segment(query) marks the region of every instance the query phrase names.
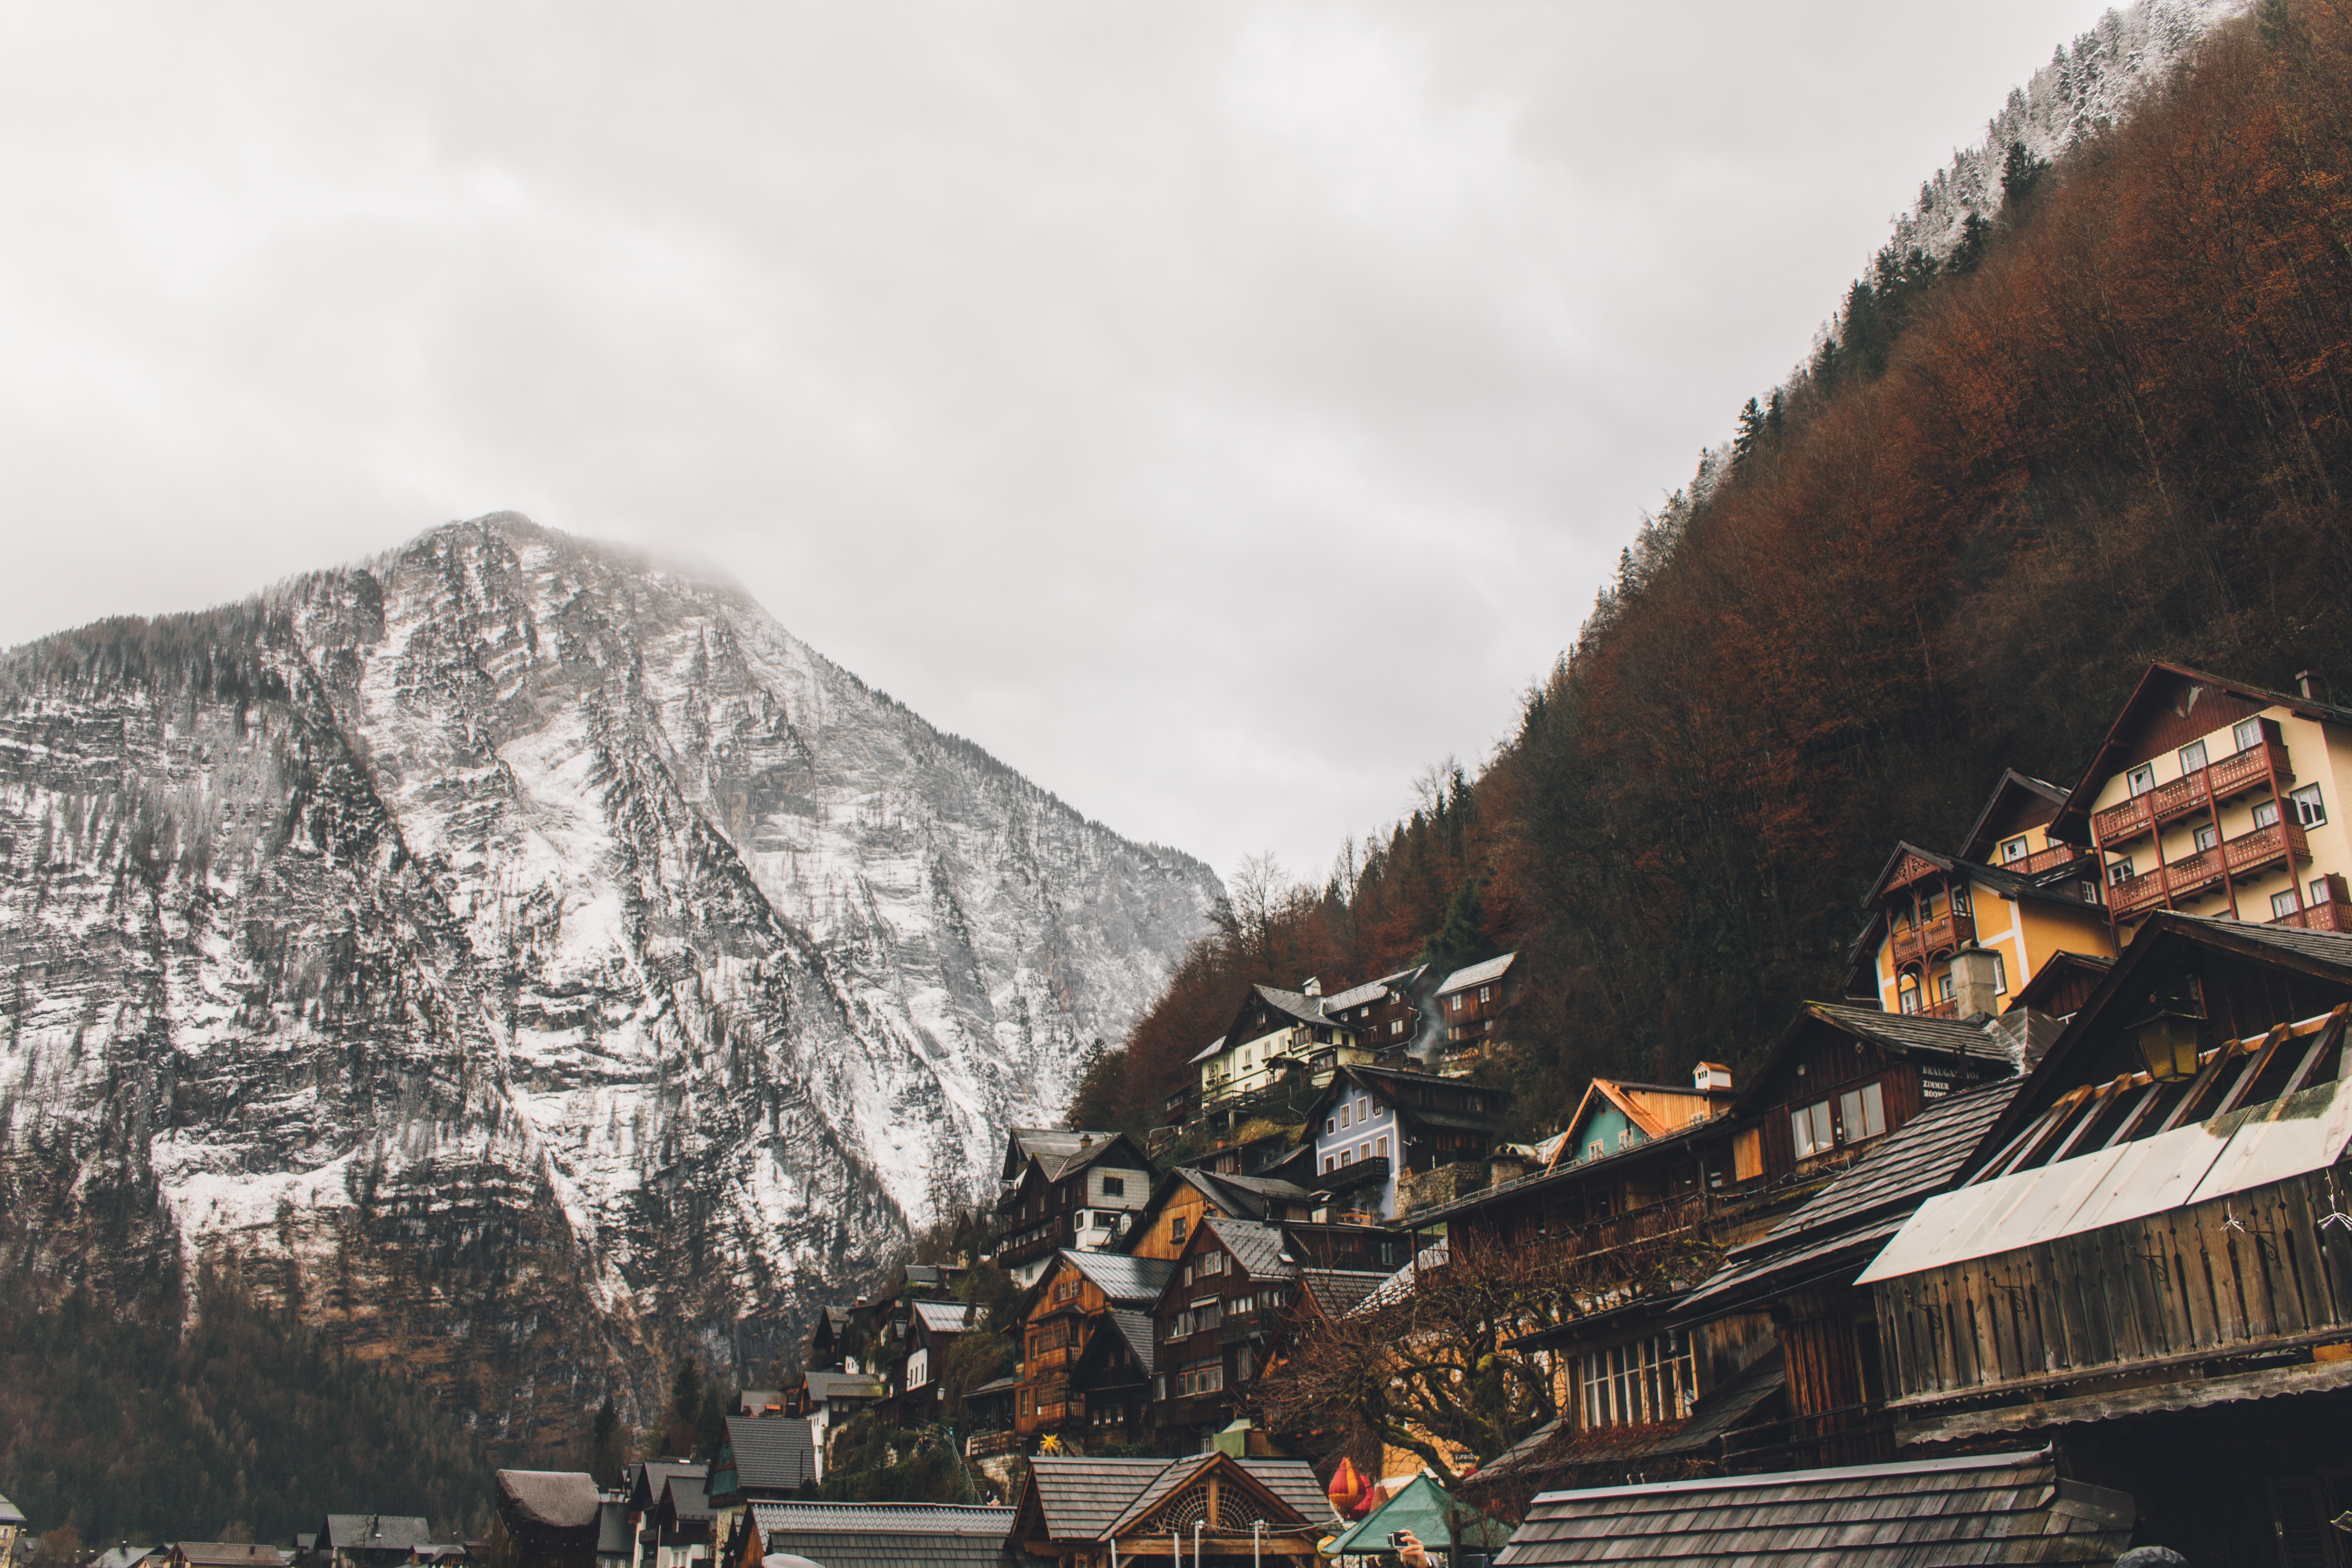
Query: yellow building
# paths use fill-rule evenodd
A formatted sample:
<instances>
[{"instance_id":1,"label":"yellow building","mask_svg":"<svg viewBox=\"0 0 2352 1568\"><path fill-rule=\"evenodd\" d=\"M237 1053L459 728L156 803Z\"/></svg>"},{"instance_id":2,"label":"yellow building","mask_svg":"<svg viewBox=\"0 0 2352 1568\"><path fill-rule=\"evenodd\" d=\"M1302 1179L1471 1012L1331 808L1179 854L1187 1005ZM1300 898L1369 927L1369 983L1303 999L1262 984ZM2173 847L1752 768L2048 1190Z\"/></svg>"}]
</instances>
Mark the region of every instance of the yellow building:
<instances>
[{"instance_id":1,"label":"yellow building","mask_svg":"<svg viewBox=\"0 0 2352 1568\"><path fill-rule=\"evenodd\" d=\"M2342 779L2352 778L2352 711L2320 700L2307 674L2294 695L2231 682L2184 667L2158 662L2145 674L2050 830L2066 840L2093 847L2104 872L2107 910L2117 930L2126 934L2158 910L2338 931L2352 931L2352 910L2346 908L2346 875L2352 872L2352 844L2342 818Z\"/></svg>"},{"instance_id":2,"label":"yellow building","mask_svg":"<svg viewBox=\"0 0 2352 1568\"><path fill-rule=\"evenodd\" d=\"M1899 843L1864 902L1873 916L1851 954L1846 994L1890 1012L1948 1018L1999 1014L2061 953L2108 959L2116 949L2100 892L2097 861L2091 852L2052 834L2069 796L2062 788L2006 771L1958 854L1949 856L1906 842ZM1953 959L1963 952L1985 956L1956 969Z\"/></svg>"},{"instance_id":3,"label":"yellow building","mask_svg":"<svg viewBox=\"0 0 2352 1568\"><path fill-rule=\"evenodd\" d=\"M1375 1055L1358 1029L1327 1008L1318 980L1308 979L1299 993L1255 984L1225 1034L1192 1059L1199 1068L1201 1102L1204 1113L1246 1109L1258 1096L1279 1086L1286 1070L1294 1064L1305 1068L1317 1087L1327 1084L1339 1065L1373 1061Z\"/></svg>"}]
</instances>

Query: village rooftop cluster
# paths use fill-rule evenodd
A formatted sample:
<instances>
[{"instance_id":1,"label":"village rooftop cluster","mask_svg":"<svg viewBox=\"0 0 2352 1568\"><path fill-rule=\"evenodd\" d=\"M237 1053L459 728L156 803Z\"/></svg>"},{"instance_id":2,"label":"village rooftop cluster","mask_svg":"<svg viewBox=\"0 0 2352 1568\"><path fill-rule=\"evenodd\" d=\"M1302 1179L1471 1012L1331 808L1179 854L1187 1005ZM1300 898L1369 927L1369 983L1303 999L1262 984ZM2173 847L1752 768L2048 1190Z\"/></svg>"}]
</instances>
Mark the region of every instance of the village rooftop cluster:
<instances>
[{"instance_id":1,"label":"village rooftop cluster","mask_svg":"<svg viewBox=\"0 0 2352 1568\"><path fill-rule=\"evenodd\" d=\"M2339 1562L2335 1517L2352 1507L2352 912L2343 790L2352 784L2352 716L2307 679L2283 693L2163 663L2151 668L2071 786L2007 772L1958 845L1892 844L1837 999L1806 1003L1769 1040L1711 1042L1686 1082L1594 1079L1567 1124L1530 1145L1501 1138L1510 1100L1475 1069L1509 1053L1533 977L1514 954L1439 974L1413 969L1348 987L1256 985L1148 1141L1113 1131L1011 1129L983 1255L905 1268L891 1290L820 1312L795 1384L748 1394L710 1464L639 1463L617 1493L580 1474L500 1471L499 1524L517 1568L787 1568L797 1562L1045 1563L1095 1568L1152 1557L1209 1564L1391 1561L1388 1532L1407 1527L1461 1563L1570 1563L1641 1557L1727 1564L1801 1538L1818 1563L1895 1563L1937 1542L1971 1542L1971 1562L2113 1561L2138 1534L2206 1561ZM1369 1443L1341 1420L1267 1422L1268 1394L1328 1342L1375 1324L1365 1355L1403 1370L1424 1301L1483 1269L1555 1268L1543 1306L1500 1352L1551 1390L1559 1417L1497 1454L1415 1431ZM853 1422L920 1442L950 1421L959 1460L1001 1491L993 1506L810 1501ZM944 1371L984 1312L964 1284L989 1267L1015 1282L1013 1372L948 1400Z\"/></svg>"}]
</instances>

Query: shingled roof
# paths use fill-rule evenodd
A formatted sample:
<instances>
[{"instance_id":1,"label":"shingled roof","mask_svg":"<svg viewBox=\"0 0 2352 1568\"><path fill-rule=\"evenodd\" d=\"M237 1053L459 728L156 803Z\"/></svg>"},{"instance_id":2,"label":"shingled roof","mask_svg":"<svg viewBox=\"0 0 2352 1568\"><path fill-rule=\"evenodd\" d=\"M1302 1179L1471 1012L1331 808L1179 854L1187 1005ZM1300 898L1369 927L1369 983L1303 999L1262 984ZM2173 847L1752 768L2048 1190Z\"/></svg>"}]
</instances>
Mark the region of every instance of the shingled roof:
<instances>
[{"instance_id":1,"label":"shingled roof","mask_svg":"<svg viewBox=\"0 0 2352 1568\"><path fill-rule=\"evenodd\" d=\"M1233 1218L1213 1218L1205 1222L1205 1227L1240 1263L1243 1269L1254 1279L1289 1278L1296 1274L1296 1268L1283 1258L1284 1236L1279 1226Z\"/></svg>"},{"instance_id":2,"label":"shingled roof","mask_svg":"<svg viewBox=\"0 0 2352 1568\"><path fill-rule=\"evenodd\" d=\"M730 1416L727 1420L728 1437L734 1458L738 1489L792 1489L815 1476L814 1457L810 1423L806 1418Z\"/></svg>"},{"instance_id":3,"label":"shingled roof","mask_svg":"<svg viewBox=\"0 0 2352 1568\"><path fill-rule=\"evenodd\" d=\"M1388 1276L1380 1272L1346 1270L1302 1269L1299 1276L1302 1286L1311 1296L1315 1306L1327 1317L1336 1321L1352 1310L1381 1285Z\"/></svg>"},{"instance_id":4,"label":"shingled roof","mask_svg":"<svg viewBox=\"0 0 2352 1568\"><path fill-rule=\"evenodd\" d=\"M1170 1260L1094 1251L1066 1249L1060 1253L1113 1301L1136 1302L1156 1300L1176 1266Z\"/></svg>"},{"instance_id":5,"label":"shingled roof","mask_svg":"<svg viewBox=\"0 0 2352 1568\"><path fill-rule=\"evenodd\" d=\"M903 1503L786 1502L752 1504L752 1514L766 1552L793 1554L835 1568L1009 1568L1020 1561L1006 1541L1015 1510L1008 1507Z\"/></svg>"},{"instance_id":6,"label":"shingled roof","mask_svg":"<svg viewBox=\"0 0 2352 1568\"><path fill-rule=\"evenodd\" d=\"M326 1551L389 1550L405 1551L415 1546L431 1543L430 1531L425 1518L411 1516L330 1514L320 1534L319 1549ZM568 1472L499 1471L503 1491L505 1477L529 1478L562 1477ZM562 1521L572 1525L593 1521L593 1509L584 1520L572 1519ZM592 1481L588 1482L592 1501L594 1489ZM541 1522L556 1523L552 1519Z\"/></svg>"},{"instance_id":7,"label":"shingled roof","mask_svg":"<svg viewBox=\"0 0 2352 1568\"><path fill-rule=\"evenodd\" d=\"M1679 1306L1678 1318L1710 1316L1797 1276L1828 1271L1847 1253L1855 1255L1855 1268L1897 1231L1918 1205L1966 1174L1966 1163L1984 1134L2013 1099L2024 1080L2011 1079L1933 1101L1920 1114L1761 1238L1738 1249Z\"/></svg>"},{"instance_id":8,"label":"shingled roof","mask_svg":"<svg viewBox=\"0 0 2352 1568\"><path fill-rule=\"evenodd\" d=\"M1974 1568L1984 1564L2111 1561L2127 1546L2137 1510L2129 1495L2061 1479L2048 1450L1543 1494L1497 1560L1498 1568L1555 1568L1559 1565L1632 1562L1694 1568L1738 1568L1790 1555L1813 1568Z\"/></svg>"},{"instance_id":9,"label":"shingled roof","mask_svg":"<svg viewBox=\"0 0 2352 1568\"><path fill-rule=\"evenodd\" d=\"M1165 1458L1088 1458L1038 1454L1030 1459L1030 1472L1044 1515L1048 1536L1055 1540L1099 1540L1138 1495L1169 1466Z\"/></svg>"}]
</instances>

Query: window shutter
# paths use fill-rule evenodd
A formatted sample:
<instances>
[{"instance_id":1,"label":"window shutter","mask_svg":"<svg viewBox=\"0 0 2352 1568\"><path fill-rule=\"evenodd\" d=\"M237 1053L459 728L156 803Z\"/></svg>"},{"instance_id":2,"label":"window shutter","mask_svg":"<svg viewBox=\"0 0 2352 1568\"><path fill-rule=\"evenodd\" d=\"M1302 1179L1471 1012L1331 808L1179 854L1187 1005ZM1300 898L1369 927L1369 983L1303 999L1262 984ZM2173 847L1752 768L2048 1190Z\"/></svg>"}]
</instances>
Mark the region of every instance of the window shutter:
<instances>
[{"instance_id":1,"label":"window shutter","mask_svg":"<svg viewBox=\"0 0 2352 1568\"><path fill-rule=\"evenodd\" d=\"M2267 1484L2281 1568L2335 1568L2322 1484L2316 1479L2276 1479Z\"/></svg>"}]
</instances>

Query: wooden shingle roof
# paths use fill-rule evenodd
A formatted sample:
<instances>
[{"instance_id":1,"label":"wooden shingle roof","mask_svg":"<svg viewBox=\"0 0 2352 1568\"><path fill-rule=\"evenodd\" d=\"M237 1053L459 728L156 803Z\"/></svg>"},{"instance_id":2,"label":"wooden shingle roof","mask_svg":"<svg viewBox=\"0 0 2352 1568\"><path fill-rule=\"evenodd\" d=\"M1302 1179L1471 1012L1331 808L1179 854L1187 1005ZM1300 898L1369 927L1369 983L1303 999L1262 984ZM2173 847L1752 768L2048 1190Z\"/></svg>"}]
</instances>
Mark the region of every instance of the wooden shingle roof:
<instances>
[{"instance_id":1,"label":"wooden shingle roof","mask_svg":"<svg viewBox=\"0 0 2352 1568\"><path fill-rule=\"evenodd\" d=\"M1497 1560L1498 1568L1553 1568L1557 1565L1633 1562L1683 1568L1732 1568L1758 1563L1802 1561L1809 1568L1973 1568L1977 1565L2053 1562L2109 1563L2128 1545L2137 1509L2130 1495L2060 1479L2049 1450L1542 1494Z\"/></svg>"}]
</instances>

